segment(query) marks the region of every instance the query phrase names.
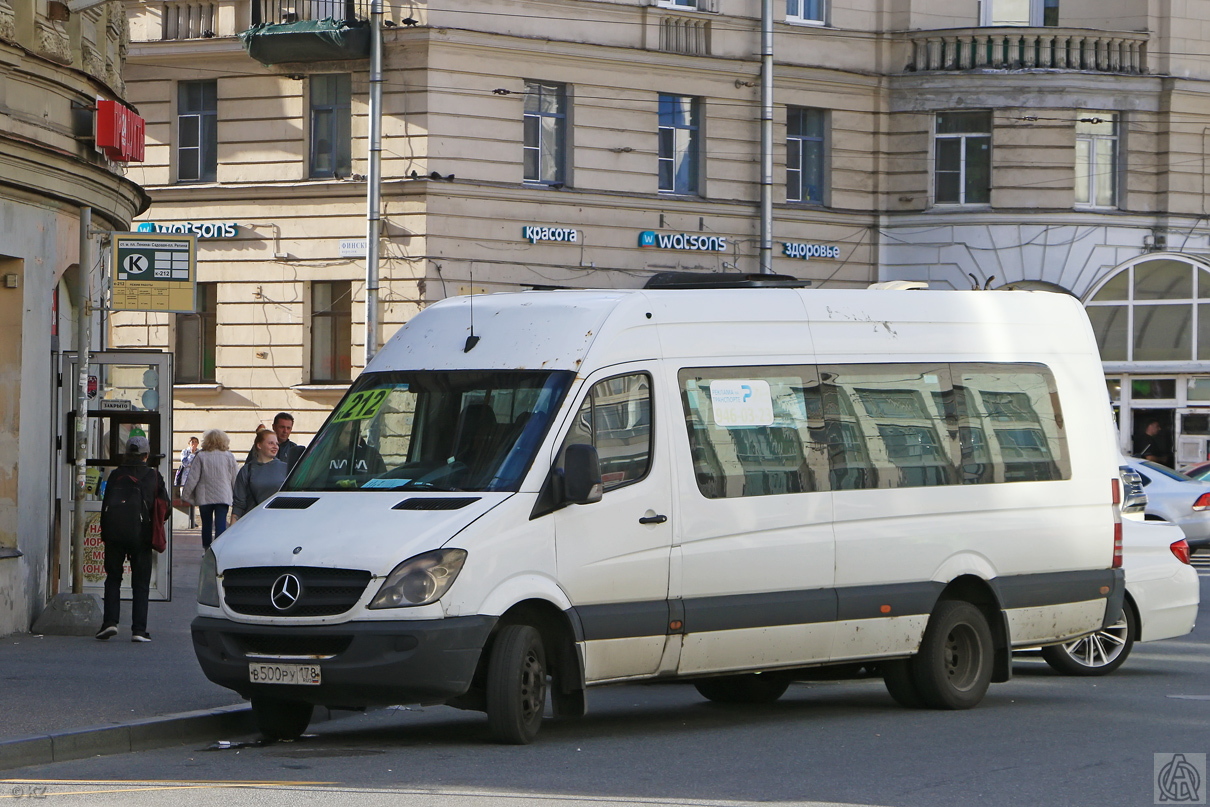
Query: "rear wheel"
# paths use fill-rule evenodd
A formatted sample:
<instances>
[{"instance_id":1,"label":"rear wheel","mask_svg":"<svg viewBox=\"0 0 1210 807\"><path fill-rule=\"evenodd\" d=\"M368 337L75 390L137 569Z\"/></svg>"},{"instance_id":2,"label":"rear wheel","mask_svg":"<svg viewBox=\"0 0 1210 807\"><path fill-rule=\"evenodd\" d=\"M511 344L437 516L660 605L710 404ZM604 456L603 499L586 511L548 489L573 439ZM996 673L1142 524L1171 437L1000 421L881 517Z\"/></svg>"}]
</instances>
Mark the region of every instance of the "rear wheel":
<instances>
[{"instance_id":1,"label":"rear wheel","mask_svg":"<svg viewBox=\"0 0 1210 807\"><path fill-rule=\"evenodd\" d=\"M1124 663L1131 651L1137 631L1137 618L1130 603L1125 603L1119 621L1095 633L1071 642L1045 647L1041 650L1044 660L1056 671L1066 675L1081 676L1102 676L1111 673Z\"/></svg>"},{"instance_id":2,"label":"rear wheel","mask_svg":"<svg viewBox=\"0 0 1210 807\"><path fill-rule=\"evenodd\" d=\"M309 703L265 696L252 696L251 701L252 710L259 730L267 740L297 740L305 731L312 717L313 705Z\"/></svg>"},{"instance_id":3,"label":"rear wheel","mask_svg":"<svg viewBox=\"0 0 1210 807\"><path fill-rule=\"evenodd\" d=\"M780 698L788 688L790 681L789 677L773 673L758 674L754 673L696 680L694 684L699 693L709 700L721 703L746 704L772 703Z\"/></svg>"},{"instance_id":4,"label":"rear wheel","mask_svg":"<svg viewBox=\"0 0 1210 807\"><path fill-rule=\"evenodd\" d=\"M974 707L983 699L991 680L994 651L989 626L982 612L971 603L955 600L944 600L939 602L928 623L919 652L910 661L916 686L925 706L938 709L966 709Z\"/></svg>"},{"instance_id":5,"label":"rear wheel","mask_svg":"<svg viewBox=\"0 0 1210 807\"><path fill-rule=\"evenodd\" d=\"M538 733L545 709L547 686L546 658L541 635L534 627L526 625L507 625L501 628L495 640L488 668L486 691L486 704L489 724L493 737L499 742L511 744L528 744Z\"/></svg>"}]
</instances>

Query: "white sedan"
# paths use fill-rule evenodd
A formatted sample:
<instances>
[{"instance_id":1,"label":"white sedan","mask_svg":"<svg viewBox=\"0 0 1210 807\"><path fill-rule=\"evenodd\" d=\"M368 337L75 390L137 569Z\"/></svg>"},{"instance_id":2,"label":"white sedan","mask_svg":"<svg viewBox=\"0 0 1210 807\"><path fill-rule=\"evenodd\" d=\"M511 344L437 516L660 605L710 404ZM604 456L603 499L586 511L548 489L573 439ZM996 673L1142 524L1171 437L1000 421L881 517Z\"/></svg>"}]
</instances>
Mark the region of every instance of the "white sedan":
<instances>
[{"instance_id":1,"label":"white sedan","mask_svg":"<svg viewBox=\"0 0 1210 807\"><path fill-rule=\"evenodd\" d=\"M1086 676L1105 675L1117 669L1127 658L1135 641L1148 642L1185 635L1192 631L1200 599L1200 587L1197 572L1190 564L1190 549L1180 528L1170 523L1142 519L1137 515L1128 515L1123 518L1123 568L1125 573L1126 593L1122 617L1118 622L1094 634L1066 643L1041 648L1042 656L1053 669L1064 674Z\"/></svg>"},{"instance_id":2,"label":"white sedan","mask_svg":"<svg viewBox=\"0 0 1210 807\"><path fill-rule=\"evenodd\" d=\"M1129 457L1123 462L1142 478L1143 490L1147 497L1146 512L1147 518L1170 522L1181 528L1192 551L1210 548L1210 483L1191 479L1184 474L1156 463Z\"/></svg>"}]
</instances>

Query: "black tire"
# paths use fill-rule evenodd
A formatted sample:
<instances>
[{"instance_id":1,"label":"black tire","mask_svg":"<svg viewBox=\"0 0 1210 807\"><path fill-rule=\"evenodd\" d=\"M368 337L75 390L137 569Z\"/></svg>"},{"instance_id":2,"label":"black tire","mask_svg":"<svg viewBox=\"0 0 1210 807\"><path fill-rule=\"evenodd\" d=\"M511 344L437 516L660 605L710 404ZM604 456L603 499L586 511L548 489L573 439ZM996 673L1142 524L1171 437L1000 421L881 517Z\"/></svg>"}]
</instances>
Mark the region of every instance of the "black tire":
<instances>
[{"instance_id":1,"label":"black tire","mask_svg":"<svg viewBox=\"0 0 1210 807\"><path fill-rule=\"evenodd\" d=\"M913 668L910 659L902 659L893 661L881 662L879 666L886 688L894 700L902 707L916 709L924 708L926 704L916 685Z\"/></svg>"},{"instance_id":2,"label":"black tire","mask_svg":"<svg viewBox=\"0 0 1210 807\"><path fill-rule=\"evenodd\" d=\"M250 699L255 720L260 731L265 738L273 741L288 740L295 740L302 736L309 724L313 713L313 705L309 703L266 696L254 696Z\"/></svg>"},{"instance_id":3,"label":"black tire","mask_svg":"<svg viewBox=\"0 0 1210 807\"><path fill-rule=\"evenodd\" d=\"M1055 671L1065 675L1090 677L1106 675L1116 670L1125 662L1131 651L1138 631L1138 619L1131 604L1127 602L1123 607L1122 616L1116 623L1093 634L1074 641L1042 648L1041 652L1044 659Z\"/></svg>"},{"instance_id":4,"label":"black tire","mask_svg":"<svg viewBox=\"0 0 1210 807\"><path fill-rule=\"evenodd\" d=\"M790 677L775 673L753 673L696 680L693 684L702 696L713 702L735 704L758 704L775 702L785 693L790 683Z\"/></svg>"},{"instance_id":5,"label":"black tire","mask_svg":"<svg viewBox=\"0 0 1210 807\"><path fill-rule=\"evenodd\" d=\"M929 620L919 652L910 661L916 686L925 706L936 709L969 709L977 705L983 698L991 681L994 652L991 633L986 618L980 610L970 603L956 600L944 600L939 602Z\"/></svg>"},{"instance_id":6,"label":"black tire","mask_svg":"<svg viewBox=\"0 0 1210 807\"><path fill-rule=\"evenodd\" d=\"M533 627L526 625L505 625L497 634L489 661L486 686L486 703L489 726L494 739L505 744L529 744L538 733L546 706L547 684L546 658L540 633Z\"/></svg>"}]
</instances>

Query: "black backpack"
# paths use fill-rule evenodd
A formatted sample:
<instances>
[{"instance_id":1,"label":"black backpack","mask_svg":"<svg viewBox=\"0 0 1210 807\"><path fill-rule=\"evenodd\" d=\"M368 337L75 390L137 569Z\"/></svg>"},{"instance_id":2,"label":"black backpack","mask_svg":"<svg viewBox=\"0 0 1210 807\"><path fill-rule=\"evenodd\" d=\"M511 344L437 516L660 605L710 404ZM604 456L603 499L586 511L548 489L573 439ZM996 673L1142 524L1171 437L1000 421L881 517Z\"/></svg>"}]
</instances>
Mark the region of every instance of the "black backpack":
<instances>
[{"instance_id":1,"label":"black backpack","mask_svg":"<svg viewBox=\"0 0 1210 807\"><path fill-rule=\"evenodd\" d=\"M151 519L151 507L145 492L145 484L148 477L155 470L146 466L120 466L111 473L107 481L102 503L100 524L102 540L131 544L141 544L148 538Z\"/></svg>"}]
</instances>

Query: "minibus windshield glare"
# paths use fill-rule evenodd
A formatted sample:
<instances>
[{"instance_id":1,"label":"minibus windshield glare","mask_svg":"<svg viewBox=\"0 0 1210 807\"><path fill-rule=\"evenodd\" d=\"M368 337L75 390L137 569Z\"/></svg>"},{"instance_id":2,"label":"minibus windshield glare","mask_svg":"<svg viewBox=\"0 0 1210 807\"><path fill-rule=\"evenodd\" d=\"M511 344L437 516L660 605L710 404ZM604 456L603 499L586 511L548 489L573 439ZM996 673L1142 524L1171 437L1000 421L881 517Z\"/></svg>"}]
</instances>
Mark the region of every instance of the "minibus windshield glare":
<instances>
[{"instance_id":1,"label":"minibus windshield glare","mask_svg":"<svg viewBox=\"0 0 1210 807\"><path fill-rule=\"evenodd\" d=\"M574 376L572 372L488 371L398 371L362 375L337 406L282 489L297 491L361 490L516 491Z\"/></svg>"}]
</instances>

